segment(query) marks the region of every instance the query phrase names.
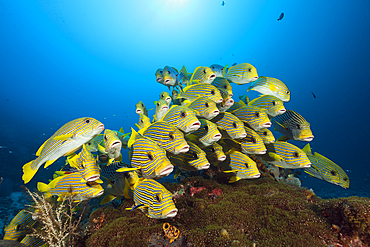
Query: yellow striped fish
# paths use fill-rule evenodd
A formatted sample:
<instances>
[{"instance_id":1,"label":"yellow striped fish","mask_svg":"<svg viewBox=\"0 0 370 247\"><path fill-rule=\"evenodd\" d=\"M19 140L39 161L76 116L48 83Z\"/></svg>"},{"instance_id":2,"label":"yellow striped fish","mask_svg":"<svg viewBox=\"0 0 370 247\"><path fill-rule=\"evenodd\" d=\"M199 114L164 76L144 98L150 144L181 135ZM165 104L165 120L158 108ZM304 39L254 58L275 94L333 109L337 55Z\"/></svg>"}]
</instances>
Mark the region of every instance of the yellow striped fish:
<instances>
[{"instance_id":1,"label":"yellow striped fish","mask_svg":"<svg viewBox=\"0 0 370 247\"><path fill-rule=\"evenodd\" d=\"M253 129L246 127L244 127L246 131L247 135L246 137L240 140L240 142L241 148L243 153L250 154L265 154L267 149L266 148L262 139Z\"/></svg>"},{"instance_id":2,"label":"yellow striped fish","mask_svg":"<svg viewBox=\"0 0 370 247\"><path fill-rule=\"evenodd\" d=\"M135 125L139 130L145 128L147 128L151 123L150 118L146 116L143 113L141 116L140 114L139 121L136 125L135 123Z\"/></svg>"},{"instance_id":3,"label":"yellow striped fish","mask_svg":"<svg viewBox=\"0 0 370 247\"><path fill-rule=\"evenodd\" d=\"M198 117L202 117L209 120L218 115L220 111L218 109L215 102L212 100L206 97L199 97L192 101L188 106L188 107L192 109L196 112L196 116Z\"/></svg>"},{"instance_id":4,"label":"yellow striped fish","mask_svg":"<svg viewBox=\"0 0 370 247\"><path fill-rule=\"evenodd\" d=\"M258 76L256 68L252 65L248 63L242 63L231 67L226 71L224 68L223 73L223 77L239 85L241 85L252 82L256 81L258 78Z\"/></svg>"},{"instance_id":5,"label":"yellow striped fish","mask_svg":"<svg viewBox=\"0 0 370 247\"><path fill-rule=\"evenodd\" d=\"M145 114L143 115L148 116L148 112L143 102L141 101L140 101L135 105L136 109L136 113L140 116L141 114Z\"/></svg>"},{"instance_id":6,"label":"yellow striped fish","mask_svg":"<svg viewBox=\"0 0 370 247\"><path fill-rule=\"evenodd\" d=\"M263 160L276 166L282 168L288 169L307 168L311 166L311 163L306 154L300 149L292 144L285 142L277 141L277 142L266 144L267 152L266 154L260 156Z\"/></svg>"},{"instance_id":7,"label":"yellow striped fish","mask_svg":"<svg viewBox=\"0 0 370 247\"><path fill-rule=\"evenodd\" d=\"M348 176L342 168L332 161L316 152L313 154L310 147L309 143L302 149L306 154L311 163L311 167L303 169L305 172L312 176L330 183L341 186L343 188L348 189L350 181Z\"/></svg>"},{"instance_id":8,"label":"yellow striped fish","mask_svg":"<svg viewBox=\"0 0 370 247\"><path fill-rule=\"evenodd\" d=\"M196 68L190 79L190 83L193 84L204 83L211 84L216 77L211 68L204 66L200 66Z\"/></svg>"},{"instance_id":9,"label":"yellow striped fish","mask_svg":"<svg viewBox=\"0 0 370 247\"><path fill-rule=\"evenodd\" d=\"M239 102L234 102L234 104L226 111L232 113L242 107L244 107L248 105L245 103L243 102L245 101L239 100Z\"/></svg>"},{"instance_id":10,"label":"yellow striped fish","mask_svg":"<svg viewBox=\"0 0 370 247\"><path fill-rule=\"evenodd\" d=\"M74 154L70 155L67 157L67 161L71 167L77 168L80 173L82 177L85 181L90 182L96 181L101 184L100 177L100 169L96 159L94 157L87 149L86 145L84 143L83 147L78 155Z\"/></svg>"},{"instance_id":11,"label":"yellow striped fish","mask_svg":"<svg viewBox=\"0 0 370 247\"><path fill-rule=\"evenodd\" d=\"M213 72L216 76L216 78L219 77L223 77L223 72L224 68L227 69L227 65L225 66L224 66L217 64L212 64L210 67Z\"/></svg>"},{"instance_id":12,"label":"yellow striped fish","mask_svg":"<svg viewBox=\"0 0 370 247\"><path fill-rule=\"evenodd\" d=\"M283 114L275 117L271 119L275 129L284 135L278 139L284 141L290 139L300 141L305 141L309 142L313 140L314 137L310 128L310 124L299 114L296 111L288 110Z\"/></svg>"},{"instance_id":13,"label":"yellow striped fish","mask_svg":"<svg viewBox=\"0 0 370 247\"><path fill-rule=\"evenodd\" d=\"M259 92L262 94L266 95L270 95L274 96L278 98L284 102L286 102L290 101L290 91L288 88L282 81L275 78L262 76L252 83L251 84L247 91L252 90Z\"/></svg>"},{"instance_id":14,"label":"yellow striped fish","mask_svg":"<svg viewBox=\"0 0 370 247\"><path fill-rule=\"evenodd\" d=\"M116 132L108 129L105 129L104 134L104 144L105 152L108 156L109 158L114 159L118 159L121 155L122 142L121 141L118 137Z\"/></svg>"},{"instance_id":15,"label":"yellow striped fish","mask_svg":"<svg viewBox=\"0 0 370 247\"><path fill-rule=\"evenodd\" d=\"M163 75L164 85L168 86L169 90L171 85L172 87L181 86L181 83L183 79L186 79L187 73L185 66L184 65L180 71L180 72L176 69L172 67L168 66L165 66L164 70L163 68Z\"/></svg>"},{"instance_id":16,"label":"yellow striped fish","mask_svg":"<svg viewBox=\"0 0 370 247\"><path fill-rule=\"evenodd\" d=\"M170 161L176 166L187 171L194 171L208 169L210 166L210 164L206 157L206 153L195 144L191 142L188 142L190 148L188 152L172 156L169 157Z\"/></svg>"},{"instance_id":17,"label":"yellow striped fish","mask_svg":"<svg viewBox=\"0 0 370 247\"><path fill-rule=\"evenodd\" d=\"M24 246L33 247L39 247L46 246L46 244L42 239L35 237L37 236L26 235L21 241L20 243L26 245Z\"/></svg>"},{"instance_id":18,"label":"yellow striped fish","mask_svg":"<svg viewBox=\"0 0 370 247\"><path fill-rule=\"evenodd\" d=\"M265 109L268 116L272 118L273 117L280 115L286 112L286 110L283 104L283 101L276 97L271 95L263 95L253 100L248 103L249 106L254 106Z\"/></svg>"},{"instance_id":19,"label":"yellow striped fish","mask_svg":"<svg viewBox=\"0 0 370 247\"><path fill-rule=\"evenodd\" d=\"M33 220L32 217L32 213L28 211L25 209L23 209L13 218L9 225L5 227L4 232L4 240L8 240L21 241L28 233L32 233L32 227L34 227L37 223L37 221Z\"/></svg>"},{"instance_id":20,"label":"yellow striped fish","mask_svg":"<svg viewBox=\"0 0 370 247\"><path fill-rule=\"evenodd\" d=\"M168 106L166 101L161 99L158 101L154 101L154 103L156 106L155 111L155 115L153 115L153 122L155 122L161 120L165 114L166 114L169 109L169 106Z\"/></svg>"},{"instance_id":21,"label":"yellow striped fish","mask_svg":"<svg viewBox=\"0 0 370 247\"><path fill-rule=\"evenodd\" d=\"M200 119L201 127L196 131L186 136L186 139L188 139L192 141L195 141L200 143L202 147L206 147L211 145L220 140L222 136L218 129L216 124L212 122L205 119Z\"/></svg>"},{"instance_id":22,"label":"yellow striped fish","mask_svg":"<svg viewBox=\"0 0 370 247\"><path fill-rule=\"evenodd\" d=\"M156 74L155 72L156 80L157 82L163 84L164 84L163 71L163 69L159 68L161 69L157 69Z\"/></svg>"},{"instance_id":23,"label":"yellow striped fish","mask_svg":"<svg viewBox=\"0 0 370 247\"><path fill-rule=\"evenodd\" d=\"M205 151L207 160L209 160L210 163L215 164L216 164L225 160L226 158L226 156L221 145L217 143L215 143L203 149Z\"/></svg>"},{"instance_id":24,"label":"yellow striped fish","mask_svg":"<svg viewBox=\"0 0 370 247\"><path fill-rule=\"evenodd\" d=\"M169 123L173 125L186 134L195 131L199 129L200 125L200 123L195 114L195 111L185 106L181 106L173 105L170 109L165 115L162 119L164 121Z\"/></svg>"},{"instance_id":25,"label":"yellow striped fish","mask_svg":"<svg viewBox=\"0 0 370 247\"><path fill-rule=\"evenodd\" d=\"M184 98L190 101L192 101L197 98L203 96L208 98L212 100L216 103L219 103L223 101L220 91L214 86L210 84L205 83L201 83L199 84L191 85L186 87L178 94L176 99Z\"/></svg>"},{"instance_id":26,"label":"yellow striped fish","mask_svg":"<svg viewBox=\"0 0 370 247\"><path fill-rule=\"evenodd\" d=\"M160 99L164 100L166 101L168 106L172 105L171 104L172 99L169 93L164 91L160 94Z\"/></svg>"},{"instance_id":27,"label":"yellow striped fish","mask_svg":"<svg viewBox=\"0 0 370 247\"><path fill-rule=\"evenodd\" d=\"M174 126L171 124L163 121L159 121L152 124L146 129L142 129L139 133L148 138L156 142L160 147L173 154L177 154L186 152L189 150L189 146L186 142L184 138L184 134Z\"/></svg>"},{"instance_id":28,"label":"yellow striped fish","mask_svg":"<svg viewBox=\"0 0 370 247\"><path fill-rule=\"evenodd\" d=\"M270 143L275 142L275 138L273 134L269 129L265 128L257 131L256 132L262 139L265 144L266 144Z\"/></svg>"},{"instance_id":29,"label":"yellow striped fish","mask_svg":"<svg viewBox=\"0 0 370 247\"><path fill-rule=\"evenodd\" d=\"M234 101L231 97L226 90L220 89L219 89L222 96L223 100L222 102L217 104L217 106L220 111L221 112L225 112L233 106L234 102Z\"/></svg>"},{"instance_id":30,"label":"yellow striped fish","mask_svg":"<svg viewBox=\"0 0 370 247\"><path fill-rule=\"evenodd\" d=\"M140 169L137 171L139 175L145 178L158 179L168 175L172 172L174 167L170 162L166 155L166 151L158 146L155 142L147 138L138 138L130 147L130 160L132 167Z\"/></svg>"},{"instance_id":31,"label":"yellow striped fish","mask_svg":"<svg viewBox=\"0 0 370 247\"><path fill-rule=\"evenodd\" d=\"M232 149L226 153L227 157L226 160L216 165L222 168L225 173L234 173L234 175L229 181L229 183L233 183L236 182L241 179L249 179L258 178L260 177L260 173L255 162L250 158L247 155L235 150Z\"/></svg>"},{"instance_id":32,"label":"yellow striped fish","mask_svg":"<svg viewBox=\"0 0 370 247\"><path fill-rule=\"evenodd\" d=\"M264 128L268 128L271 127L271 123L265 111L261 108L254 106L245 106L240 108L232 113L242 121L247 124L254 130L256 131Z\"/></svg>"},{"instance_id":33,"label":"yellow striped fish","mask_svg":"<svg viewBox=\"0 0 370 247\"><path fill-rule=\"evenodd\" d=\"M23 174L22 178L24 183L28 183L33 177L41 165L45 163L44 168L48 167L60 157L74 152L80 148L83 144L88 142L97 135L104 129L104 125L96 119L92 118L79 118L69 122L65 124L52 135L38 150L36 154L38 157L34 160L29 162L23 166Z\"/></svg>"},{"instance_id":34,"label":"yellow striped fish","mask_svg":"<svg viewBox=\"0 0 370 247\"><path fill-rule=\"evenodd\" d=\"M221 89L227 91L231 98L233 96L232 87L229 82L230 81L222 77L216 77L212 83L210 83L216 87L216 88Z\"/></svg>"},{"instance_id":35,"label":"yellow striped fish","mask_svg":"<svg viewBox=\"0 0 370 247\"><path fill-rule=\"evenodd\" d=\"M223 112L225 113L221 113L210 121L214 123L215 123L221 131L220 131L222 135L226 138L228 137L232 139L240 139L246 137L246 133L245 131L243 122L238 118L232 114L228 112Z\"/></svg>"},{"instance_id":36,"label":"yellow striped fish","mask_svg":"<svg viewBox=\"0 0 370 247\"><path fill-rule=\"evenodd\" d=\"M60 176L54 179L48 184L40 182L37 183L37 188L40 192L44 192L46 198L50 197L50 196L54 195L58 196L58 201L60 201L66 196L72 195L74 197L74 201L79 201L88 200L97 197L101 196L104 192L104 190L98 183L94 182L87 182L84 180L79 172L75 172L62 176Z\"/></svg>"},{"instance_id":37,"label":"yellow striped fish","mask_svg":"<svg viewBox=\"0 0 370 247\"><path fill-rule=\"evenodd\" d=\"M162 219L171 218L176 216L178 211L172 199L172 194L162 185L155 180L149 179L140 178L139 182L135 185L133 199L135 204L135 208L127 208L127 210L132 210L138 208L148 217L158 219Z\"/></svg>"}]
</instances>

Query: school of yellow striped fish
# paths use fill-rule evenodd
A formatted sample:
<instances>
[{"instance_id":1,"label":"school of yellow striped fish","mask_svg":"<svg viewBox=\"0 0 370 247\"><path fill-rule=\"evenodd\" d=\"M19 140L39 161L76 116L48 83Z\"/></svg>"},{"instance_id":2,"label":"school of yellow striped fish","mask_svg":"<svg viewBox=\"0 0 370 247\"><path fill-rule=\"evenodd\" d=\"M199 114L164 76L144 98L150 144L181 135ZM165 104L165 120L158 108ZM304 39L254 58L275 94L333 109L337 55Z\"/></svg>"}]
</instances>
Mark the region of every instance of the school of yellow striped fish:
<instances>
[{"instance_id":1,"label":"school of yellow striped fish","mask_svg":"<svg viewBox=\"0 0 370 247\"><path fill-rule=\"evenodd\" d=\"M168 65L155 71L156 81L172 89L171 94L165 91L159 94L159 99L153 99L155 112L152 117L148 115L148 111L142 100L135 104L136 112L139 116L138 123L131 127L131 132L124 133L123 128L116 130L105 129L104 124L94 118L88 117L73 120L65 124L40 146L36 154L37 158L23 166L23 183L28 183L44 163L44 169L63 156L67 157L65 167L56 172L48 184L39 181L36 188L47 197L57 196L59 200L72 193L76 201L81 201L102 196L101 205L122 198L133 199L134 205L129 210L139 209L149 217L161 219L177 216L177 209L172 199L172 195L157 179L173 174L175 178L185 171L198 171L208 169L212 166L217 166L225 173L233 174L228 183L234 183L241 179L258 179L261 174L251 156L257 157L268 166L275 166L281 169L302 169L312 176L345 188L349 188L349 179L346 173L335 163L322 155L312 152L309 143L302 149L288 142L290 140L309 142L314 139L309 122L300 114L292 110L285 109L284 103L289 102L291 93L286 85L280 80L272 77L258 76L257 69L249 63L241 63L230 67L214 64L209 67L199 66L192 73L188 73L184 65L180 71ZM253 90L260 93L260 97L250 100L247 95L240 96L238 103L233 99L232 84L238 85L249 84L248 91ZM5 231L9 239L19 239L14 232L14 224L12 222ZM129 149L130 165L122 162L121 148ZM272 128L283 135L277 140L273 136Z\"/></svg>"}]
</instances>

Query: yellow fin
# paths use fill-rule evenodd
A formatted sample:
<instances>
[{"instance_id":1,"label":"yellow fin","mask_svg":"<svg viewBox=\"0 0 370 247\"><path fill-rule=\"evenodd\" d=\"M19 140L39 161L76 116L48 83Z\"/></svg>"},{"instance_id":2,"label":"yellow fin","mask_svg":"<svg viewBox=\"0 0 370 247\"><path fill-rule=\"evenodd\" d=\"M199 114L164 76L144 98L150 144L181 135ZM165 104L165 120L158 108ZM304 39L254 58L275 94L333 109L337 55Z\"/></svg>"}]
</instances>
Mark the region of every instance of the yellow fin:
<instances>
[{"instance_id":1,"label":"yellow fin","mask_svg":"<svg viewBox=\"0 0 370 247\"><path fill-rule=\"evenodd\" d=\"M116 196L109 194L105 196L100 203L100 205L108 203L114 200L115 198L116 200Z\"/></svg>"},{"instance_id":2,"label":"yellow fin","mask_svg":"<svg viewBox=\"0 0 370 247\"><path fill-rule=\"evenodd\" d=\"M198 66L194 71L192 74L191 78L190 79L190 83L193 83L193 78L195 74L195 72L199 69L197 68L201 68L201 66Z\"/></svg>"},{"instance_id":3,"label":"yellow fin","mask_svg":"<svg viewBox=\"0 0 370 247\"><path fill-rule=\"evenodd\" d=\"M44 168L46 168L55 162L57 159L53 160L49 160L44 164Z\"/></svg>"},{"instance_id":4,"label":"yellow fin","mask_svg":"<svg viewBox=\"0 0 370 247\"><path fill-rule=\"evenodd\" d=\"M34 160L32 161L31 161L27 163L23 166L23 174L22 178L25 184L29 182L33 177L37 171L38 169L38 167L37 167L34 169L33 170L31 166L32 164L35 160Z\"/></svg>"},{"instance_id":5,"label":"yellow fin","mask_svg":"<svg viewBox=\"0 0 370 247\"><path fill-rule=\"evenodd\" d=\"M237 176L235 176L231 177L231 179L229 181L229 183L233 183L236 182L241 179L241 178Z\"/></svg>"},{"instance_id":6,"label":"yellow fin","mask_svg":"<svg viewBox=\"0 0 370 247\"><path fill-rule=\"evenodd\" d=\"M247 104L243 101L240 99L238 103L243 106L247 106Z\"/></svg>"},{"instance_id":7,"label":"yellow fin","mask_svg":"<svg viewBox=\"0 0 370 247\"><path fill-rule=\"evenodd\" d=\"M40 147L36 153L36 156L40 156L41 152L42 152L43 148L44 147L46 143L49 139L45 141Z\"/></svg>"},{"instance_id":8,"label":"yellow fin","mask_svg":"<svg viewBox=\"0 0 370 247\"><path fill-rule=\"evenodd\" d=\"M74 135L72 134L66 134L68 135L64 135L56 136L52 139L57 140L66 140L72 137Z\"/></svg>"},{"instance_id":9,"label":"yellow fin","mask_svg":"<svg viewBox=\"0 0 370 247\"><path fill-rule=\"evenodd\" d=\"M222 70L223 70L223 75L221 76L225 77L227 68L228 67L228 63Z\"/></svg>"},{"instance_id":10,"label":"yellow fin","mask_svg":"<svg viewBox=\"0 0 370 247\"><path fill-rule=\"evenodd\" d=\"M49 189L48 185L44 183L40 182L38 182L37 185L37 189L41 192L47 192Z\"/></svg>"},{"instance_id":11,"label":"yellow fin","mask_svg":"<svg viewBox=\"0 0 370 247\"><path fill-rule=\"evenodd\" d=\"M226 170L222 172L226 173L231 173L238 172L238 170Z\"/></svg>"},{"instance_id":12,"label":"yellow fin","mask_svg":"<svg viewBox=\"0 0 370 247\"><path fill-rule=\"evenodd\" d=\"M285 142L291 138L286 137L288 136L282 135L284 136L279 137L277 141L281 141Z\"/></svg>"},{"instance_id":13,"label":"yellow fin","mask_svg":"<svg viewBox=\"0 0 370 247\"><path fill-rule=\"evenodd\" d=\"M137 140L139 136L138 132L137 132L132 128L131 127L132 133L131 131L131 135L130 137L127 145L130 150L132 145L136 140Z\"/></svg>"},{"instance_id":14,"label":"yellow fin","mask_svg":"<svg viewBox=\"0 0 370 247\"><path fill-rule=\"evenodd\" d=\"M123 127L122 126L119 130L119 132L124 133Z\"/></svg>"},{"instance_id":15,"label":"yellow fin","mask_svg":"<svg viewBox=\"0 0 370 247\"><path fill-rule=\"evenodd\" d=\"M123 167L118 169L117 168L116 172L125 172L138 170L141 168L135 168Z\"/></svg>"},{"instance_id":16,"label":"yellow fin","mask_svg":"<svg viewBox=\"0 0 370 247\"><path fill-rule=\"evenodd\" d=\"M98 151L101 153L107 154L107 153L104 147L103 147L99 144L96 146L98 147Z\"/></svg>"},{"instance_id":17,"label":"yellow fin","mask_svg":"<svg viewBox=\"0 0 370 247\"><path fill-rule=\"evenodd\" d=\"M304 147L303 149L302 147L302 151L306 153L307 154L311 154L312 156L312 151L309 143L307 143Z\"/></svg>"},{"instance_id":18,"label":"yellow fin","mask_svg":"<svg viewBox=\"0 0 370 247\"><path fill-rule=\"evenodd\" d=\"M94 181L97 183L102 184L103 182L100 178Z\"/></svg>"}]
</instances>

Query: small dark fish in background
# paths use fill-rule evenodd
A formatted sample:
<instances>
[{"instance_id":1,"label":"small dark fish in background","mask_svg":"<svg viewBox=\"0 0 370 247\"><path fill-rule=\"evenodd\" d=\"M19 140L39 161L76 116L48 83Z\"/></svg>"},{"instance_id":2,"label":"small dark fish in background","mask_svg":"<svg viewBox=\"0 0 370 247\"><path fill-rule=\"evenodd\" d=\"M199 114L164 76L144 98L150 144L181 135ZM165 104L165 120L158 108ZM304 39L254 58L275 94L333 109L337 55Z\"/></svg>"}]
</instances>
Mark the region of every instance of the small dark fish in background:
<instances>
[{"instance_id":1,"label":"small dark fish in background","mask_svg":"<svg viewBox=\"0 0 370 247\"><path fill-rule=\"evenodd\" d=\"M311 92L314 98L316 98L316 95L312 92Z\"/></svg>"},{"instance_id":2,"label":"small dark fish in background","mask_svg":"<svg viewBox=\"0 0 370 247\"><path fill-rule=\"evenodd\" d=\"M278 21L282 20L284 16L284 12L283 14L282 12L277 20Z\"/></svg>"},{"instance_id":3,"label":"small dark fish in background","mask_svg":"<svg viewBox=\"0 0 370 247\"><path fill-rule=\"evenodd\" d=\"M225 4L224 0L223 2L222 0L221 6L224 6Z\"/></svg>"},{"instance_id":4,"label":"small dark fish in background","mask_svg":"<svg viewBox=\"0 0 370 247\"><path fill-rule=\"evenodd\" d=\"M232 66L238 65L237 64L237 63L233 63Z\"/></svg>"}]
</instances>

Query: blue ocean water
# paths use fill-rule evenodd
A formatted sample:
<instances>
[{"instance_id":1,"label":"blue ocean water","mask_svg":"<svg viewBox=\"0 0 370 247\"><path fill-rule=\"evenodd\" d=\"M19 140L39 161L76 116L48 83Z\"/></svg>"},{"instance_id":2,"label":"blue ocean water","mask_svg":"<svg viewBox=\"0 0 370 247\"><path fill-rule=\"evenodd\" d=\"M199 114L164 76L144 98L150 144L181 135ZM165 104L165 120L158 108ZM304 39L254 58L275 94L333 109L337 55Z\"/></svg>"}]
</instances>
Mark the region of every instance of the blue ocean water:
<instances>
[{"instance_id":1,"label":"blue ocean water","mask_svg":"<svg viewBox=\"0 0 370 247\"><path fill-rule=\"evenodd\" d=\"M367 128L369 121L370 35L370 0L286 1L243 1L227 0L223 6L219 0L148 0L128 1L124 0L86 1L59 0L27 1L0 0L0 103L0 177L5 178L0 188L0 196L6 197L12 192L21 191L22 166L33 159L39 146L63 124L76 118L88 116L98 119L109 129L117 130L121 127L128 133L138 120L134 105L141 99L148 108L153 107L161 92L168 88L156 82L154 73L159 68L169 65L180 69L184 64L190 72L199 66L209 66L215 63L222 65L247 62L255 66L259 75L274 77L283 81L291 91L291 101L285 104L285 108L297 111L309 121L315 138L311 143L312 148L340 165L350 177L350 189L345 189L305 175L301 176L302 186L313 189L318 196L328 198L357 195L369 197L370 181L369 163L366 157L369 135ZM33 189L38 181L47 182L54 172L64 164L64 159L60 159L47 169L41 168L27 186ZM247 93L248 85L240 86L233 84L234 98ZM302 148L306 143L296 141L292 143ZM127 152L123 150L124 161L129 162ZM259 94L251 92L247 96L254 98ZM277 21L282 11L285 15L281 21Z\"/></svg>"}]
</instances>

